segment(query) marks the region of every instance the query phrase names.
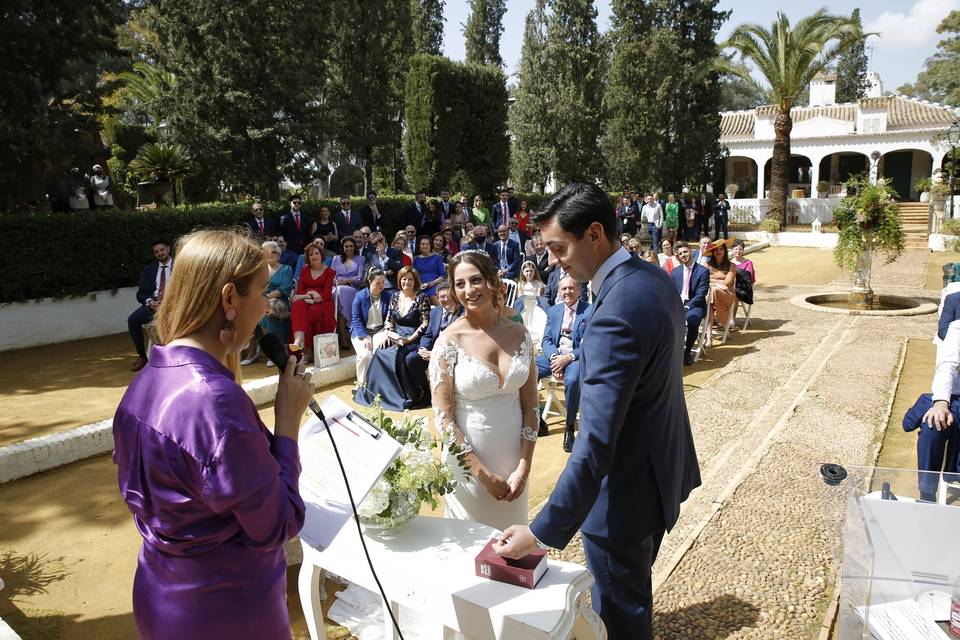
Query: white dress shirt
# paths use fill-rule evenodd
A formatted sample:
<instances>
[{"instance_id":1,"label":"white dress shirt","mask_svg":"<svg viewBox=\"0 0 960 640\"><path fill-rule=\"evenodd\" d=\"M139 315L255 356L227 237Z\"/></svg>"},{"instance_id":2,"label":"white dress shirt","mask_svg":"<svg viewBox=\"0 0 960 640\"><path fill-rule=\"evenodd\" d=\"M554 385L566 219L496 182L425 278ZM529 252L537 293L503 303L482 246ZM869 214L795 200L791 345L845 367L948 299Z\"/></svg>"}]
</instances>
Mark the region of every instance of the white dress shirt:
<instances>
[{"instance_id":1,"label":"white dress shirt","mask_svg":"<svg viewBox=\"0 0 960 640\"><path fill-rule=\"evenodd\" d=\"M155 301L158 299L160 292L160 284L161 274L164 273L164 267L166 267L165 274L165 288L169 286L172 273L173 259L168 259L166 263L160 263L157 270L157 274L155 278L155 287L152 295L147 301Z\"/></svg>"},{"instance_id":2,"label":"white dress shirt","mask_svg":"<svg viewBox=\"0 0 960 640\"><path fill-rule=\"evenodd\" d=\"M945 337L938 347L935 370L932 385L932 401L943 400L949 402L952 395L960 394L960 376L958 376L958 368L960 368L960 320L950 323Z\"/></svg>"}]
</instances>

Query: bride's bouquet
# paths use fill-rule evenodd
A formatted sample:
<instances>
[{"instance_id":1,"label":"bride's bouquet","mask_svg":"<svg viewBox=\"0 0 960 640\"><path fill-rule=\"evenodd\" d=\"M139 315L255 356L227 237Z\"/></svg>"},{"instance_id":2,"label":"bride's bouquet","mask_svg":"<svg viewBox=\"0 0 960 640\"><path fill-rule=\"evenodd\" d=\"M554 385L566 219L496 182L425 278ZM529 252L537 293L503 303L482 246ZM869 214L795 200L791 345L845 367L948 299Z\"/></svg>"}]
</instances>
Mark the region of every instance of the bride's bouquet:
<instances>
[{"instance_id":1,"label":"bride's bouquet","mask_svg":"<svg viewBox=\"0 0 960 640\"><path fill-rule=\"evenodd\" d=\"M362 522L368 529L381 530L394 529L406 523L418 514L421 504L426 501L435 509L440 496L453 492L459 477L469 470L466 458L467 452L451 437L436 438L428 431L426 418L413 416L406 411L398 422L386 415L377 396L373 405L365 414L366 418L402 445L402 452L375 484L356 510ZM444 454L437 458L436 450Z\"/></svg>"}]
</instances>

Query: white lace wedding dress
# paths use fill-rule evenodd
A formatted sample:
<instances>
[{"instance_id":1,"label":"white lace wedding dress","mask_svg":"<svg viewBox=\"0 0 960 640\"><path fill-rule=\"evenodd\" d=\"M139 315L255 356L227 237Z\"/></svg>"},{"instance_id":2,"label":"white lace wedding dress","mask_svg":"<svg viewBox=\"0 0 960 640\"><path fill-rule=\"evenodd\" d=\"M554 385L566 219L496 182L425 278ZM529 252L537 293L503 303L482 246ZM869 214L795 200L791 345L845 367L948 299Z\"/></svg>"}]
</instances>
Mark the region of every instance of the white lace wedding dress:
<instances>
[{"instance_id":1,"label":"white lace wedding dress","mask_svg":"<svg viewBox=\"0 0 960 640\"><path fill-rule=\"evenodd\" d=\"M429 367L431 388L435 391L439 385L453 384L453 407L435 402L434 407L438 429L449 429L451 417L464 435L466 443L490 471L506 480L519 464L523 439L536 440L536 432L522 427L520 390L530 374L532 347L530 336L528 332L513 357L503 382L491 363L470 354L455 338L441 336L441 343L433 351ZM528 519L527 488L514 502L498 501L470 474L461 479L454 494L446 496L445 517L475 521L502 530L513 524L526 524Z\"/></svg>"}]
</instances>

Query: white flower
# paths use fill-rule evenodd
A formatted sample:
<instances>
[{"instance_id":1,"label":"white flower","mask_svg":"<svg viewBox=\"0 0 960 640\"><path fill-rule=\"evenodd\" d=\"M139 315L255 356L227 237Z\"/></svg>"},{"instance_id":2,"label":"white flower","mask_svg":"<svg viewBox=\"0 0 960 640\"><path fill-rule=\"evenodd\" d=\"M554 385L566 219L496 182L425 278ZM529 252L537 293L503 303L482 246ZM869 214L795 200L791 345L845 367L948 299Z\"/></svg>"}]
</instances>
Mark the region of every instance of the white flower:
<instances>
[{"instance_id":1,"label":"white flower","mask_svg":"<svg viewBox=\"0 0 960 640\"><path fill-rule=\"evenodd\" d=\"M357 508L358 515L365 517L370 517L375 516L383 511L389 505L391 489L390 483L381 477L374 485L364 499Z\"/></svg>"}]
</instances>

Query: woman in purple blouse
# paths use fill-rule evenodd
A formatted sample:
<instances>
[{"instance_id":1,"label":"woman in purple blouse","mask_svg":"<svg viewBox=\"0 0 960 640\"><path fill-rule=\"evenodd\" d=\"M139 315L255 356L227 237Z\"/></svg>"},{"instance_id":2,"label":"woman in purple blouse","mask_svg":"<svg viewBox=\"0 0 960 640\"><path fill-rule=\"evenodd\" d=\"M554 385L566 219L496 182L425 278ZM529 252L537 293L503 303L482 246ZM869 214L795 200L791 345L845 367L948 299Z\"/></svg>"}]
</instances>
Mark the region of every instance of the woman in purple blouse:
<instances>
[{"instance_id":1,"label":"woman in purple blouse","mask_svg":"<svg viewBox=\"0 0 960 640\"><path fill-rule=\"evenodd\" d=\"M275 406L275 432L271 435L259 418L255 406L238 383L239 354L267 309L268 270L261 250L246 237L227 231L204 230L192 233L179 241L177 269L155 318L162 346L152 347L150 364L134 378L118 407L113 425L120 491L143 538L133 589L133 610L141 639L290 638L283 544L295 536L303 524L304 506L298 492L299 466L297 436L301 419L315 388L292 359L280 379Z\"/></svg>"}]
</instances>

